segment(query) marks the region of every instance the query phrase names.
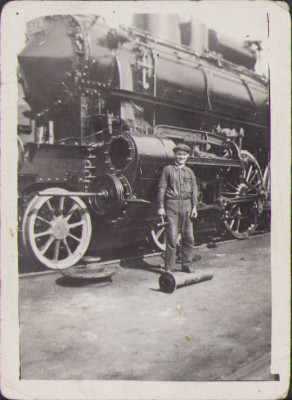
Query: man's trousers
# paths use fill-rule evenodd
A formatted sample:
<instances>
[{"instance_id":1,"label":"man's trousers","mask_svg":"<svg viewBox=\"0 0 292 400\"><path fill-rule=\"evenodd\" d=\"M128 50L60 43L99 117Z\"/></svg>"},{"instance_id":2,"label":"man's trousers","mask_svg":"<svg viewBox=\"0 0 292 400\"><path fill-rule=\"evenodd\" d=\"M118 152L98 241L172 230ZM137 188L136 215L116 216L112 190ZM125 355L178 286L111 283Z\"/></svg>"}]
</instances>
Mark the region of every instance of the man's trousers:
<instances>
[{"instance_id":1,"label":"man's trousers","mask_svg":"<svg viewBox=\"0 0 292 400\"><path fill-rule=\"evenodd\" d=\"M192 207L190 199L185 200L179 199L181 200L167 200L165 206L168 225L166 225L166 243L165 266L167 270L174 270L175 266L176 248L178 236L181 234L182 260L182 267L191 266L192 262L193 248L194 244L193 225L192 221L190 217Z\"/></svg>"}]
</instances>

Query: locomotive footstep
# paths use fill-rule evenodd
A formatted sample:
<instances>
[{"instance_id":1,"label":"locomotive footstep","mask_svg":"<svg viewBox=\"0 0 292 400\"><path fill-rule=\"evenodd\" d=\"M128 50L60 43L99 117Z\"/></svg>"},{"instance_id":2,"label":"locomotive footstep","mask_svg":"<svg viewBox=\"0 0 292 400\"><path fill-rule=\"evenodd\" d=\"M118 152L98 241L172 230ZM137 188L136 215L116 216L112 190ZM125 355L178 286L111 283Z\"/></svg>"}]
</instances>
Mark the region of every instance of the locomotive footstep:
<instances>
[{"instance_id":1,"label":"locomotive footstep","mask_svg":"<svg viewBox=\"0 0 292 400\"><path fill-rule=\"evenodd\" d=\"M172 293L178 288L194 284L212 279L214 275L212 271L197 271L193 273L188 274L184 272L170 272L168 271L161 274L159 280L159 286L161 290L167 293Z\"/></svg>"},{"instance_id":2,"label":"locomotive footstep","mask_svg":"<svg viewBox=\"0 0 292 400\"><path fill-rule=\"evenodd\" d=\"M115 274L117 269L113 266L103 266L97 263L91 262L92 263L76 265L67 269L62 271L62 274L67 277L81 279L102 279L109 278Z\"/></svg>"}]
</instances>

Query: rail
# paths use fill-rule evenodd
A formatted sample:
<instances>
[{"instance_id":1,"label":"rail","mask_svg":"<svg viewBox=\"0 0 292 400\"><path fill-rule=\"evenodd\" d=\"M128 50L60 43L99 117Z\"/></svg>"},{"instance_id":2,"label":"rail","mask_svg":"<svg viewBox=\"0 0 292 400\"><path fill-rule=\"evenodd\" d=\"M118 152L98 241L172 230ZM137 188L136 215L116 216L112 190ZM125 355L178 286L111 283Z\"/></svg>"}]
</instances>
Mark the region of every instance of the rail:
<instances>
[{"instance_id":1,"label":"rail","mask_svg":"<svg viewBox=\"0 0 292 400\"><path fill-rule=\"evenodd\" d=\"M161 257L163 254L163 252L156 252L154 253L148 253L130 257L123 257L111 260L105 261L101 261L96 263L97 268L102 267L111 267L115 266L118 268L122 268L120 264L127 262L132 262L136 260L147 259L157 257ZM222 238L213 238L211 242L201 244L194 246L194 250L200 250L206 248L213 248L219 246L223 244L234 242L237 238L226 239L228 240L222 240ZM58 274L62 273L63 270L57 269L55 270L47 270L34 272L30 272L20 273L19 277L24 279L47 275ZM248 238L251 239L256 238L267 235L270 235L270 232L257 233ZM159 268L155 267L156 270L159 270ZM160 267L161 271L164 270ZM151 269L149 267L149 272Z\"/></svg>"}]
</instances>

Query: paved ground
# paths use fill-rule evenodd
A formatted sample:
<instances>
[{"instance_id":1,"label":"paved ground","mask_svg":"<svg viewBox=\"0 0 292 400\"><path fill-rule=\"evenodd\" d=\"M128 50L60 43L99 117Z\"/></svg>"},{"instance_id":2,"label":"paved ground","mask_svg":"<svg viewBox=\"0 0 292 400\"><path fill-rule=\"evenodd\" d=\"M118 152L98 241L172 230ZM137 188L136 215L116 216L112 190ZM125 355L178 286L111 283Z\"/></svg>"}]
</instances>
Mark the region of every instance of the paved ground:
<instances>
[{"instance_id":1,"label":"paved ground","mask_svg":"<svg viewBox=\"0 0 292 400\"><path fill-rule=\"evenodd\" d=\"M73 281L59 274L49 275L20 279L21 360L21 378L26 379L99 379L191 381L202 380L236 380L247 379L264 380L269 379L271 298L270 275L270 234L242 241L234 241L223 244L214 249L201 249L202 260L198 264L199 269L214 269L213 280L177 289L172 295L160 292L158 283L159 273L156 267L162 262L160 257L123 264L114 276L111 283L91 281Z\"/></svg>"}]
</instances>

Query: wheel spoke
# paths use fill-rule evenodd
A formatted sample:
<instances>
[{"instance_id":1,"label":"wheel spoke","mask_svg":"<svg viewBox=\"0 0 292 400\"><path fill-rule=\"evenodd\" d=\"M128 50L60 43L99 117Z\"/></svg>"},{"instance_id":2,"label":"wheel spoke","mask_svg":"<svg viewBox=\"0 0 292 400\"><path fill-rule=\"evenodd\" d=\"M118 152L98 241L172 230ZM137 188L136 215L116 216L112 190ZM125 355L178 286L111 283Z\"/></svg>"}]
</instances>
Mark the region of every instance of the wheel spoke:
<instances>
[{"instance_id":1,"label":"wheel spoke","mask_svg":"<svg viewBox=\"0 0 292 400\"><path fill-rule=\"evenodd\" d=\"M82 239L77 237L71 233L69 233L68 236L79 242L81 242Z\"/></svg>"},{"instance_id":2,"label":"wheel spoke","mask_svg":"<svg viewBox=\"0 0 292 400\"><path fill-rule=\"evenodd\" d=\"M240 217L238 219L236 232L239 232L239 228L241 220Z\"/></svg>"},{"instance_id":3,"label":"wheel spoke","mask_svg":"<svg viewBox=\"0 0 292 400\"><path fill-rule=\"evenodd\" d=\"M65 197L60 197L59 202L59 209L60 215L63 215L64 207L64 203Z\"/></svg>"},{"instance_id":4,"label":"wheel spoke","mask_svg":"<svg viewBox=\"0 0 292 400\"><path fill-rule=\"evenodd\" d=\"M232 229L233 225L234 225L235 219L232 219L232 221L230 225L230 229Z\"/></svg>"},{"instance_id":5,"label":"wheel spoke","mask_svg":"<svg viewBox=\"0 0 292 400\"><path fill-rule=\"evenodd\" d=\"M51 225L51 222L43 218L38 215L37 214L36 219L37 219L49 225Z\"/></svg>"},{"instance_id":6,"label":"wheel spoke","mask_svg":"<svg viewBox=\"0 0 292 400\"><path fill-rule=\"evenodd\" d=\"M236 205L235 203L231 208L229 212L229 218L235 219L234 218L234 216L233 218L232 213L237 206Z\"/></svg>"},{"instance_id":7,"label":"wheel spoke","mask_svg":"<svg viewBox=\"0 0 292 400\"><path fill-rule=\"evenodd\" d=\"M258 174L258 172L256 169L255 172L251 179L250 179L249 183L251 184L251 183Z\"/></svg>"},{"instance_id":8,"label":"wheel spoke","mask_svg":"<svg viewBox=\"0 0 292 400\"><path fill-rule=\"evenodd\" d=\"M68 212L65 217L66 221L68 222L69 220L72 216L74 212L78 209L78 205L77 204L73 204L73 205Z\"/></svg>"},{"instance_id":9,"label":"wheel spoke","mask_svg":"<svg viewBox=\"0 0 292 400\"><path fill-rule=\"evenodd\" d=\"M72 229L80 226L84 226L85 225L85 221L80 221L75 223L69 224L69 229Z\"/></svg>"},{"instance_id":10,"label":"wheel spoke","mask_svg":"<svg viewBox=\"0 0 292 400\"><path fill-rule=\"evenodd\" d=\"M54 261L57 262L58 260L60 245L60 240L56 240L54 247Z\"/></svg>"},{"instance_id":11,"label":"wheel spoke","mask_svg":"<svg viewBox=\"0 0 292 400\"><path fill-rule=\"evenodd\" d=\"M235 190L236 190L236 187L229 182L226 183Z\"/></svg>"},{"instance_id":12,"label":"wheel spoke","mask_svg":"<svg viewBox=\"0 0 292 400\"><path fill-rule=\"evenodd\" d=\"M257 188L258 187L262 187L262 183L260 179L258 179L254 186Z\"/></svg>"},{"instance_id":13,"label":"wheel spoke","mask_svg":"<svg viewBox=\"0 0 292 400\"><path fill-rule=\"evenodd\" d=\"M68 255L71 255L72 253L71 249L70 248L66 239L64 239L63 242L67 251Z\"/></svg>"},{"instance_id":14,"label":"wheel spoke","mask_svg":"<svg viewBox=\"0 0 292 400\"><path fill-rule=\"evenodd\" d=\"M162 228L158 231L157 231L155 235L156 235L157 240L159 240L159 239L164 232L165 228Z\"/></svg>"},{"instance_id":15,"label":"wheel spoke","mask_svg":"<svg viewBox=\"0 0 292 400\"><path fill-rule=\"evenodd\" d=\"M52 234L52 230L50 228L49 230L38 233L36 233L34 234L34 238L37 238L45 236L50 235Z\"/></svg>"},{"instance_id":16,"label":"wheel spoke","mask_svg":"<svg viewBox=\"0 0 292 400\"><path fill-rule=\"evenodd\" d=\"M46 203L48 209L52 216L54 216L54 210L50 202L50 199L48 199Z\"/></svg>"},{"instance_id":17,"label":"wheel spoke","mask_svg":"<svg viewBox=\"0 0 292 400\"><path fill-rule=\"evenodd\" d=\"M51 236L43 247L41 248L40 252L43 256L44 255L54 241L55 240L53 236Z\"/></svg>"},{"instance_id":18,"label":"wheel spoke","mask_svg":"<svg viewBox=\"0 0 292 400\"><path fill-rule=\"evenodd\" d=\"M250 165L248 173L246 179L246 181L248 181L250 177L252 170L252 165Z\"/></svg>"}]
</instances>

